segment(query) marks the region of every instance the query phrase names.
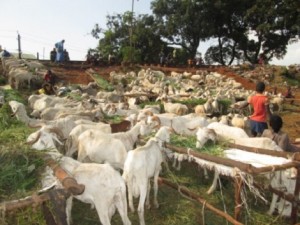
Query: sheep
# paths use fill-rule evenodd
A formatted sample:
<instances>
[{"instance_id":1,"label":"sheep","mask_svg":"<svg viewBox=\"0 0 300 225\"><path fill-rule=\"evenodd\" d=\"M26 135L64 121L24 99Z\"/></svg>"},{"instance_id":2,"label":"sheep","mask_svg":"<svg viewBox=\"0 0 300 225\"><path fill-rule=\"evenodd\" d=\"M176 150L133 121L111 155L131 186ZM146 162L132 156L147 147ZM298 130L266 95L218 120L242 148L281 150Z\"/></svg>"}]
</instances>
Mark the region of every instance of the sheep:
<instances>
[{"instance_id":1,"label":"sheep","mask_svg":"<svg viewBox=\"0 0 300 225\"><path fill-rule=\"evenodd\" d=\"M66 209L67 215L67 223L70 225L71 221L72 198L74 197L82 202L92 204L90 205L95 206L101 223L104 225L111 225L110 220L116 209L117 209L122 219L123 225L132 225L127 215L127 209L126 186L124 181L119 173L108 164L81 163L69 157L62 156L56 149L55 140L57 140L54 134L46 132L41 130L30 135L27 139L27 143L30 143L34 149L41 150L52 149L48 154L55 159L59 159L59 165L77 181L85 186L85 190L82 194L70 197L67 201ZM54 176L52 180L55 180ZM100 193L106 193L104 195Z\"/></svg>"},{"instance_id":2,"label":"sheep","mask_svg":"<svg viewBox=\"0 0 300 225\"><path fill-rule=\"evenodd\" d=\"M128 189L129 206L132 212L134 212L133 197L140 197L139 200L138 212L140 223L141 225L145 225L144 216L144 205L146 199L146 205L149 209L150 205L149 201L150 185L150 178L154 178L154 203L155 207L158 207L157 195L158 187L158 178L161 168L161 163L163 162L162 147L163 142L170 142L170 129L165 126L159 129L154 138L150 138L146 144L131 151L129 151L124 166L124 170L122 176L124 179Z\"/></svg>"}]
</instances>

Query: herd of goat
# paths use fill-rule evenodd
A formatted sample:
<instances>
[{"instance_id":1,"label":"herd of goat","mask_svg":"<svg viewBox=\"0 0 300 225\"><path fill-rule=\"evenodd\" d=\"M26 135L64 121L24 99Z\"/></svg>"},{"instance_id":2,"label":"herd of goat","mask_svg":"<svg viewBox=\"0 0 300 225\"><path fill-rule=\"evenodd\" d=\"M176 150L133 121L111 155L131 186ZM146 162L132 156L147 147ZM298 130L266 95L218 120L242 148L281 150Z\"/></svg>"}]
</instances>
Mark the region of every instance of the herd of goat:
<instances>
[{"instance_id":1,"label":"herd of goat","mask_svg":"<svg viewBox=\"0 0 300 225\"><path fill-rule=\"evenodd\" d=\"M161 164L169 159L181 161L186 158L172 152L164 146L164 142L170 142L171 133L186 136L196 136L197 140L194 146L201 149L209 139L214 143L225 140L241 145L278 151L283 151L271 139L258 137L254 138L249 136L249 128L246 111L236 110L236 105L244 104L247 98L253 91L244 89L241 84L218 73L200 70L194 74L186 72L182 73L173 72L167 75L161 71L149 69L142 69L137 73L133 71L126 73L110 72L110 80L114 87L114 91L109 92L102 90L94 83L70 92L80 95L80 100L73 100L67 95L31 95L28 99L28 107L18 101L8 101L11 109L16 118L31 127L38 129L27 138L27 142L36 150L48 150L47 154L59 162L60 166L75 178L77 182L85 185L85 190L82 195L73 196L83 202L88 203L95 207L102 224L109 225L112 216L117 209L124 225L132 224L127 215L127 196L130 210L134 212L133 197L140 197L137 209L141 225L145 225L144 214L144 205L150 207L149 195L150 191L150 178L154 179L153 187L154 191L154 206L158 207L157 193L158 189L158 178L161 168ZM32 79L41 78L38 72L46 69L38 62L29 62L12 58L2 59L5 76L13 83L15 88L30 86ZM286 173L276 172L276 176L267 176L274 187L285 188L293 194L295 180L289 180ZM277 197L274 194L269 213L272 214L276 207L283 212L283 215L290 216L291 204L283 201L276 201ZM43 187L60 187L60 183L47 168L42 181ZM206 100L205 104L190 108L181 103L173 103L186 99L201 98ZM112 116L116 115L125 119L118 124L110 124L103 121L106 115ZM279 95L273 96L269 93L273 104L277 104L281 111L284 98ZM140 104L149 102L149 95L157 94L156 104L149 104L141 109ZM220 99L227 99L233 101L227 112L220 103ZM72 197L67 202L67 218L70 225L71 217ZM154 134L144 145L138 144L139 137ZM208 192L211 193L215 189L219 173L216 171L213 185ZM129 80L126 85L121 84L124 79ZM227 158L231 157L228 149ZM3 96L2 105L5 100Z\"/></svg>"}]
</instances>

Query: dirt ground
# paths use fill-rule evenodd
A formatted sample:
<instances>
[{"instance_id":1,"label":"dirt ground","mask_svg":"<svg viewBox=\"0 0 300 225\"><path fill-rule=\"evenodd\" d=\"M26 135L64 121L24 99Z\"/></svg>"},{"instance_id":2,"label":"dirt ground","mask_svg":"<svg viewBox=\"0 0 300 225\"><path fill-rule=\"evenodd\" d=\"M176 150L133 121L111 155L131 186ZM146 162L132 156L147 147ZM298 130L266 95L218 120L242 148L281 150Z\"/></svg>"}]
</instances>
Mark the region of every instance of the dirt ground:
<instances>
[{"instance_id":1,"label":"dirt ground","mask_svg":"<svg viewBox=\"0 0 300 225\"><path fill-rule=\"evenodd\" d=\"M69 84L87 84L93 80L85 71L90 68L92 68L100 75L108 80L110 71L123 71L127 69L121 66L99 67L94 67L90 65L84 65L80 63L72 63L64 65L58 65L49 63L44 65L48 66L48 67L62 80ZM291 140L293 141L297 138L300 138L300 92L299 87L293 90L296 101L292 104L286 102L284 105L284 110L280 114L284 121L283 130L289 134ZM194 68L176 68L153 66L146 65L144 66L138 66L141 68L146 68L150 67L155 70L162 70L167 74L172 71L181 72L187 71L188 72L194 72L199 69L203 69L212 71L216 71L222 74L234 78L238 82L242 84L244 88L248 89L255 90L255 83L252 82L238 75L228 68L226 67L216 67ZM283 92L286 88L281 81L282 85L278 87L279 92ZM265 87L270 90L271 87Z\"/></svg>"}]
</instances>

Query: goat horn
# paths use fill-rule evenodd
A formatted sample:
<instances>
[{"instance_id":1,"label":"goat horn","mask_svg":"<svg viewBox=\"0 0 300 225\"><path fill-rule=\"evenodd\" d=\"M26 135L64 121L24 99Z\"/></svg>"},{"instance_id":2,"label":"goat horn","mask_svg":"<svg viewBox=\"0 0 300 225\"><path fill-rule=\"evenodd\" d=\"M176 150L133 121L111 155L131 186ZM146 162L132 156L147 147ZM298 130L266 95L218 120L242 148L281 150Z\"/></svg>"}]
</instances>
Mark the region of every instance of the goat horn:
<instances>
[{"instance_id":1,"label":"goat horn","mask_svg":"<svg viewBox=\"0 0 300 225\"><path fill-rule=\"evenodd\" d=\"M159 122L158 123L158 125L154 128L160 128L161 126L161 121L159 117L157 116L152 116L152 120Z\"/></svg>"},{"instance_id":2,"label":"goat horn","mask_svg":"<svg viewBox=\"0 0 300 225\"><path fill-rule=\"evenodd\" d=\"M55 133L57 135L59 135L57 136L61 139L64 139L64 136L61 130L60 130L56 127L52 127L54 128L50 128L49 131Z\"/></svg>"},{"instance_id":3,"label":"goat horn","mask_svg":"<svg viewBox=\"0 0 300 225\"><path fill-rule=\"evenodd\" d=\"M32 128L39 128L46 125L45 123L32 124L30 123L27 125Z\"/></svg>"},{"instance_id":4,"label":"goat horn","mask_svg":"<svg viewBox=\"0 0 300 225\"><path fill-rule=\"evenodd\" d=\"M32 145L37 142L41 135L41 132L38 132L37 136L34 140L26 142L26 144L31 145Z\"/></svg>"}]
</instances>

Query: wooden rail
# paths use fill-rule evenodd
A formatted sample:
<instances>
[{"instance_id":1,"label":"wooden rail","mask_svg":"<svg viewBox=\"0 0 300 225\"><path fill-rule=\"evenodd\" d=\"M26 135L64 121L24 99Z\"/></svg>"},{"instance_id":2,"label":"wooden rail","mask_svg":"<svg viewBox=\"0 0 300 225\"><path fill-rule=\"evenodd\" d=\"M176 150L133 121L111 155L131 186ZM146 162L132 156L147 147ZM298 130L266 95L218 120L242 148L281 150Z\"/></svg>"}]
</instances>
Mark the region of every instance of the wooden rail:
<instances>
[{"instance_id":1,"label":"wooden rail","mask_svg":"<svg viewBox=\"0 0 300 225\"><path fill-rule=\"evenodd\" d=\"M188 190L186 187L182 186L178 186L178 185L171 182L166 179L159 177L158 179L159 183L161 183L165 184L170 187L176 190L181 190L179 191L191 198L202 204L207 208L218 215L224 218L229 222L235 225L241 225L243 224L236 220L228 214L216 208L210 204L204 199L202 198L198 195Z\"/></svg>"},{"instance_id":2,"label":"wooden rail","mask_svg":"<svg viewBox=\"0 0 300 225\"><path fill-rule=\"evenodd\" d=\"M188 150L184 148L179 147L168 144L166 144L166 147L179 153L184 154L189 154L195 157L202 159L219 164L231 167L235 167L246 173L250 174L255 175L262 173L276 171L285 169L293 167L297 167L300 166L300 162L294 161L281 165L275 165L262 167L258 168L249 164L230 159L216 156L213 156L208 154L196 152L192 150Z\"/></svg>"}]
</instances>

